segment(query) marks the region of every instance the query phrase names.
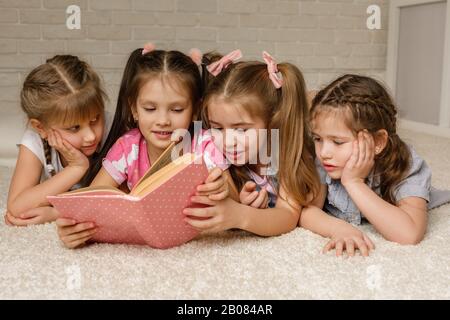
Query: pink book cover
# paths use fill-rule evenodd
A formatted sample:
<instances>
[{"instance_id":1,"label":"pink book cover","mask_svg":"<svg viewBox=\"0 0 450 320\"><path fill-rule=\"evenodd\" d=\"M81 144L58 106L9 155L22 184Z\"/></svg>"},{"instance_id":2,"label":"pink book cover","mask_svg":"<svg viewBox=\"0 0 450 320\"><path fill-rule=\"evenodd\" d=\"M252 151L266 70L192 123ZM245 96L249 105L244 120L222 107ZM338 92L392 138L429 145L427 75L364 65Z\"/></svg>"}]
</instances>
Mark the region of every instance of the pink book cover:
<instances>
[{"instance_id":1,"label":"pink book cover","mask_svg":"<svg viewBox=\"0 0 450 320\"><path fill-rule=\"evenodd\" d=\"M47 197L49 201L60 213L60 217L71 218L79 222L94 222L98 229L91 240L96 242L119 243L148 245L154 248L165 249L183 244L197 236L199 232L184 221L183 209L187 207L199 207L190 201L190 197L195 194L197 186L203 183L208 175L208 170L202 160L201 164L192 162L176 174L169 178L149 193L141 197L125 194L121 194L117 191L102 190L73 193Z\"/></svg>"}]
</instances>

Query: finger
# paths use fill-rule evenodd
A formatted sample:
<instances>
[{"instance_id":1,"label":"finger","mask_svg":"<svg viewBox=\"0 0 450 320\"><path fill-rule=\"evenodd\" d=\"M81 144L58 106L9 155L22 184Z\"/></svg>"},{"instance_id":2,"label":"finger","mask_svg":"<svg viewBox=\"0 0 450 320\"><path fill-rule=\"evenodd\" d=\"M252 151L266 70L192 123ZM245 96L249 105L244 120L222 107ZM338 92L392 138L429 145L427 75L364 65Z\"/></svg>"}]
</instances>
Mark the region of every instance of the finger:
<instances>
[{"instance_id":1,"label":"finger","mask_svg":"<svg viewBox=\"0 0 450 320\"><path fill-rule=\"evenodd\" d=\"M249 193L254 191L255 189L256 191L256 183L252 181L248 181L244 184L243 189L244 190Z\"/></svg>"},{"instance_id":2,"label":"finger","mask_svg":"<svg viewBox=\"0 0 450 320\"><path fill-rule=\"evenodd\" d=\"M362 240L358 238L356 238L354 239L358 247L358 248L362 255L363 256L367 257L369 255L369 251L367 246L365 242Z\"/></svg>"},{"instance_id":3,"label":"finger","mask_svg":"<svg viewBox=\"0 0 450 320\"><path fill-rule=\"evenodd\" d=\"M363 234L363 238L365 243L366 243L370 250L374 250L375 248L375 246L372 240L365 234Z\"/></svg>"},{"instance_id":4,"label":"finger","mask_svg":"<svg viewBox=\"0 0 450 320\"><path fill-rule=\"evenodd\" d=\"M6 225L10 226L14 226L13 225L8 219L8 213L10 212L6 212L4 215L4 220Z\"/></svg>"},{"instance_id":5,"label":"finger","mask_svg":"<svg viewBox=\"0 0 450 320\"><path fill-rule=\"evenodd\" d=\"M23 219L28 219L33 218L37 216L36 211L31 209L32 210L29 210L25 212L20 214L20 218Z\"/></svg>"},{"instance_id":6,"label":"finger","mask_svg":"<svg viewBox=\"0 0 450 320\"><path fill-rule=\"evenodd\" d=\"M359 151L358 156L358 160L356 163L356 167L361 167L365 160L366 142L365 143L364 133L360 131L358 134L358 146L359 144L358 151Z\"/></svg>"},{"instance_id":7,"label":"finger","mask_svg":"<svg viewBox=\"0 0 450 320\"><path fill-rule=\"evenodd\" d=\"M255 201L259 194L259 192L255 190L246 197L245 196L243 204L249 205Z\"/></svg>"},{"instance_id":8,"label":"finger","mask_svg":"<svg viewBox=\"0 0 450 320\"><path fill-rule=\"evenodd\" d=\"M216 191L221 189L225 183L225 179L221 178L220 178L216 180L215 181L199 185L198 187L197 185L197 191L200 192L211 192Z\"/></svg>"},{"instance_id":9,"label":"finger","mask_svg":"<svg viewBox=\"0 0 450 320\"><path fill-rule=\"evenodd\" d=\"M77 223L76 221L72 219L62 218L57 218L55 222L58 227L64 227L74 225Z\"/></svg>"},{"instance_id":10,"label":"finger","mask_svg":"<svg viewBox=\"0 0 450 320\"><path fill-rule=\"evenodd\" d=\"M195 195L197 196L192 196L190 199L192 203L202 204L212 206L216 204L213 200L209 199L209 197L207 196L199 196Z\"/></svg>"},{"instance_id":11,"label":"finger","mask_svg":"<svg viewBox=\"0 0 450 320\"><path fill-rule=\"evenodd\" d=\"M216 201L220 201L226 199L229 195L229 190L227 187L227 189L223 191L220 193L208 195L208 198L211 200Z\"/></svg>"},{"instance_id":12,"label":"finger","mask_svg":"<svg viewBox=\"0 0 450 320\"><path fill-rule=\"evenodd\" d=\"M62 148L65 152L69 153L73 153L76 149L67 141L63 139L61 140L62 142Z\"/></svg>"},{"instance_id":13,"label":"finger","mask_svg":"<svg viewBox=\"0 0 450 320\"><path fill-rule=\"evenodd\" d=\"M204 184L212 182L216 180L220 177L221 177L223 172L220 168L216 167L210 171L208 176Z\"/></svg>"},{"instance_id":14,"label":"finger","mask_svg":"<svg viewBox=\"0 0 450 320\"><path fill-rule=\"evenodd\" d=\"M269 202L269 198L268 194L266 198L265 196L265 199L262 205L261 207L260 205L260 208L264 209L268 207Z\"/></svg>"},{"instance_id":15,"label":"finger","mask_svg":"<svg viewBox=\"0 0 450 320\"><path fill-rule=\"evenodd\" d=\"M342 240L338 240L335 247L336 249L336 256L341 256L343 252L344 245L344 241Z\"/></svg>"},{"instance_id":16,"label":"finger","mask_svg":"<svg viewBox=\"0 0 450 320\"><path fill-rule=\"evenodd\" d=\"M322 251L322 253L326 253L327 252L335 247L335 242L334 240L330 240L324 247Z\"/></svg>"},{"instance_id":17,"label":"finger","mask_svg":"<svg viewBox=\"0 0 450 320\"><path fill-rule=\"evenodd\" d=\"M198 191L197 190L196 195L203 196L209 196L209 195L221 193L225 191L229 191L229 186L226 182L219 187L219 188L209 191Z\"/></svg>"},{"instance_id":18,"label":"finger","mask_svg":"<svg viewBox=\"0 0 450 320\"><path fill-rule=\"evenodd\" d=\"M84 232L87 230L95 228L95 224L91 222L85 222L83 223L79 223L73 226L69 226L60 228L58 229L58 233L63 237L67 237L73 235L75 235L79 233Z\"/></svg>"},{"instance_id":19,"label":"finger","mask_svg":"<svg viewBox=\"0 0 450 320\"><path fill-rule=\"evenodd\" d=\"M91 236L97 232L98 228L94 227L94 228L87 229L82 231L65 236L63 237L65 238L67 242L73 242L86 237Z\"/></svg>"},{"instance_id":20,"label":"finger","mask_svg":"<svg viewBox=\"0 0 450 320\"><path fill-rule=\"evenodd\" d=\"M96 231L97 230L93 231L92 232L92 233L85 235L87 236L81 237L71 241L68 243L70 248L75 248L85 244L86 242L87 241L92 238Z\"/></svg>"},{"instance_id":21,"label":"finger","mask_svg":"<svg viewBox=\"0 0 450 320\"><path fill-rule=\"evenodd\" d=\"M202 231L203 231L214 228L217 224L217 220L213 218L202 220L193 219L188 217L187 217L183 220L196 229Z\"/></svg>"},{"instance_id":22,"label":"finger","mask_svg":"<svg viewBox=\"0 0 450 320\"><path fill-rule=\"evenodd\" d=\"M348 256L349 256L353 257L355 253L355 247L353 241L354 240L348 239L346 240L345 241L345 245Z\"/></svg>"},{"instance_id":23,"label":"finger","mask_svg":"<svg viewBox=\"0 0 450 320\"><path fill-rule=\"evenodd\" d=\"M267 191L264 189L262 189L257 197L251 204L252 207L258 208L262 205L264 201L267 196Z\"/></svg>"},{"instance_id":24,"label":"finger","mask_svg":"<svg viewBox=\"0 0 450 320\"><path fill-rule=\"evenodd\" d=\"M8 219L10 223L14 226L28 226L30 223L30 219L23 219L16 217L11 214L8 213Z\"/></svg>"},{"instance_id":25,"label":"finger","mask_svg":"<svg viewBox=\"0 0 450 320\"><path fill-rule=\"evenodd\" d=\"M184 214L187 216L205 218L210 218L214 216L214 212L209 209L211 208L208 207L206 208L186 208L183 210L183 214Z\"/></svg>"},{"instance_id":26,"label":"finger","mask_svg":"<svg viewBox=\"0 0 450 320\"><path fill-rule=\"evenodd\" d=\"M369 133L367 133L367 137L368 141L367 146L367 151L368 161L372 161L374 159L375 155L375 144L373 136Z\"/></svg>"},{"instance_id":27,"label":"finger","mask_svg":"<svg viewBox=\"0 0 450 320\"><path fill-rule=\"evenodd\" d=\"M355 166L358 160L359 154L359 149L358 140L356 139L353 143L352 153L348 161L347 166L349 169L353 169Z\"/></svg>"},{"instance_id":28,"label":"finger","mask_svg":"<svg viewBox=\"0 0 450 320\"><path fill-rule=\"evenodd\" d=\"M49 146L54 147L56 143L55 141L55 137L52 129L50 129L47 136L47 141L49 145Z\"/></svg>"},{"instance_id":29,"label":"finger","mask_svg":"<svg viewBox=\"0 0 450 320\"><path fill-rule=\"evenodd\" d=\"M55 130L53 130L55 141L56 145L60 148L63 146L62 142L62 138L60 134Z\"/></svg>"}]
</instances>

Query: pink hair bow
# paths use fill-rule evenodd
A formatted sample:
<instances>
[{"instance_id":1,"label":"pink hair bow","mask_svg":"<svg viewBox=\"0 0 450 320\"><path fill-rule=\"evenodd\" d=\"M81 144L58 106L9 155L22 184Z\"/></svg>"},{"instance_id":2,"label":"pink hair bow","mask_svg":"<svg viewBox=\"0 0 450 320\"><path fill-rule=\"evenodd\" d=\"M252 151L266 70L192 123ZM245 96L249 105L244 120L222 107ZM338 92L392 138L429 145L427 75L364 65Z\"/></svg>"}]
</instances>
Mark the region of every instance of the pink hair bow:
<instances>
[{"instance_id":1,"label":"pink hair bow","mask_svg":"<svg viewBox=\"0 0 450 320\"><path fill-rule=\"evenodd\" d=\"M241 58L242 58L242 54L240 50L238 49L231 52L224 56L218 61L214 62L207 66L207 70L214 76L217 76L220 72L226 68L232 63L236 61Z\"/></svg>"},{"instance_id":2,"label":"pink hair bow","mask_svg":"<svg viewBox=\"0 0 450 320\"><path fill-rule=\"evenodd\" d=\"M268 73L269 73L269 77L272 82L277 89L281 87L283 83L282 74L278 71L277 64L274 59L270 54L265 51L263 51L263 59L267 65Z\"/></svg>"},{"instance_id":3,"label":"pink hair bow","mask_svg":"<svg viewBox=\"0 0 450 320\"><path fill-rule=\"evenodd\" d=\"M146 55L145 54L150 52L154 50L155 49L155 45L152 43L148 43L146 44L145 44L142 51L142 55Z\"/></svg>"}]
</instances>

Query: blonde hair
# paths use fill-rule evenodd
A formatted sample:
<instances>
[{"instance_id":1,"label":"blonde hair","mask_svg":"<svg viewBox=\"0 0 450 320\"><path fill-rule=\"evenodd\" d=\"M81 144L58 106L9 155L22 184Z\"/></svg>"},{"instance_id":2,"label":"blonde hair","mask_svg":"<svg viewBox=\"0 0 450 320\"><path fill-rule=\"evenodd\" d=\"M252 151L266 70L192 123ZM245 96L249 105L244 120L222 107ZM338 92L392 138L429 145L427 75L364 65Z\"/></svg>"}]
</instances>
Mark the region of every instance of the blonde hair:
<instances>
[{"instance_id":1,"label":"blonde hair","mask_svg":"<svg viewBox=\"0 0 450 320\"><path fill-rule=\"evenodd\" d=\"M53 123L68 124L80 120L90 119L94 112L103 114L104 110L104 100L106 96L102 87L98 76L87 63L72 55L57 55L31 71L25 79L21 93L21 107L29 119L36 119L45 125Z\"/></svg>"},{"instance_id":2,"label":"blonde hair","mask_svg":"<svg viewBox=\"0 0 450 320\"><path fill-rule=\"evenodd\" d=\"M239 104L252 116L256 116L264 120L268 129L278 129L280 138L279 155L279 170L277 174L278 181L287 193L287 195L299 205L306 205L312 194L313 198L318 194L319 182L313 156L313 144L309 135L308 121L309 115L305 81L299 69L294 65L287 63L278 64L278 69L283 78L283 86L277 90L269 77L266 64L261 62L253 61L251 62L241 62L231 65L216 77L207 81L208 85L204 99L202 117L208 127L208 106L213 98L221 98L228 102L233 102ZM232 167L230 171L239 190L248 178L243 169Z\"/></svg>"},{"instance_id":3,"label":"blonde hair","mask_svg":"<svg viewBox=\"0 0 450 320\"><path fill-rule=\"evenodd\" d=\"M87 63L72 55L57 55L31 71L25 79L20 95L21 107L29 119L36 119L46 126L57 123L64 125L70 125L78 121L89 120L97 114L104 115L104 101L107 97L101 85L99 77ZM51 150L46 140L43 140L45 159L48 165L51 161ZM90 168L88 175L96 174ZM84 186L90 181L83 181ZM53 169L51 175L55 174Z\"/></svg>"}]
</instances>

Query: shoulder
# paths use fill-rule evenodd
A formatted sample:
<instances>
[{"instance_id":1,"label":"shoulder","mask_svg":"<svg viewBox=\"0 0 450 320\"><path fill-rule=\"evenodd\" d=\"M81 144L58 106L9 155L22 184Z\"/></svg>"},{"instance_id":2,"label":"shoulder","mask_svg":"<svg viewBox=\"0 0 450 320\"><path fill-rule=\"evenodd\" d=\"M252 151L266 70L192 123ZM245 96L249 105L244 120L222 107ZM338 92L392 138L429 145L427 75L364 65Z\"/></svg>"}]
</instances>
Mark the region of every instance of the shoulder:
<instances>
[{"instance_id":1,"label":"shoulder","mask_svg":"<svg viewBox=\"0 0 450 320\"><path fill-rule=\"evenodd\" d=\"M407 146L409 147L410 155L410 168L408 172L407 178L413 176L418 176L416 175L422 176L425 178L429 176L431 177L431 170L424 159L418 154L412 146Z\"/></svg>"},{"instance_id":2,"label":"shoulder","mask_svg":"<svg viewBox=\"0 0 450 320\"><path fill-rule=\"evenodd\" d=\"M44 150L44 148L41 137L38 133L31 129L27 129L24 133L22 138L20 144L28 149L43 163L45 159Z\"/></svg>"},{"instance_id":3,"label":"shoulder","mask_svg":"<svg viewBox=\"0 0 450 320\"><path fill-rule=\"evenodd\" d=\"M429 195L431 187L431 170L423 158L418 155L412 146L408 146L411 155L410 160L410 167L404 179L400 182L396 188L395 197L397 201L411 196L415 197L419 197L429 201Z\"/></svg>"},{"instance_id":4,"label":"shoulder","mask_svg":"<svg viewBox=\"0 0 450 320\"><path fill-rule=\"evenodd\" d=\"M116 142L116 144L120 144L124 146L139 145L139 144L144 137L143 136L138 128L135 128L130 130L121 136Z\"/></svg>"}]
</instances>

